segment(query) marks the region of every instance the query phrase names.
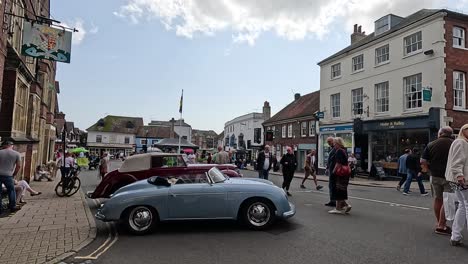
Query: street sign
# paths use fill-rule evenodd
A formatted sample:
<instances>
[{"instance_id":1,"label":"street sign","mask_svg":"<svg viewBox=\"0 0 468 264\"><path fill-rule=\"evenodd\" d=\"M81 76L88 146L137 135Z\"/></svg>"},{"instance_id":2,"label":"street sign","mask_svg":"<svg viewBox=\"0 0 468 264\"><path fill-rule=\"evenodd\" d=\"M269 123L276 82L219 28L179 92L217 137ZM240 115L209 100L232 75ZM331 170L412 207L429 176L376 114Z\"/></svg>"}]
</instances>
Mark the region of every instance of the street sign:
<instances>
[{"instance_id":1,"label":"street sign","mask_svg":"<svg viewBox=\"0 0 468 264\"><path fill-rule=\"evenodd\" d=\"M324 112L316 112L316 118L320 119L324 118Z\"/></svg>"},{"instance_id":2,"label":"street sign","mask_svg":"<svg viewBox=\"0 0 468 264\"><path fill-rule=\"evenodd\" d=\"M431 100L432 95L432 91L428 89L424 89L423 92L423 101L425 101L430 102Z\"/></svg>"}]
</instances>

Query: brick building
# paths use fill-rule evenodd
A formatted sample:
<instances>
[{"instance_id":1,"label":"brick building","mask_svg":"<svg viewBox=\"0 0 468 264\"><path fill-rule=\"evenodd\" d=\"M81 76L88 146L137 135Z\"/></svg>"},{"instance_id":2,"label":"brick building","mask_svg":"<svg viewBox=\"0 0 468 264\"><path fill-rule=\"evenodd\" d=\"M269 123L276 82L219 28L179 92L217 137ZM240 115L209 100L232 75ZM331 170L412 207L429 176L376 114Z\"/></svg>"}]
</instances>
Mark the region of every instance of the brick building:
<instances>
[{"instance_id":1,"label":"brick building","mask_svg":"<svg viewBox=\"0 0 468 264\"><path fill-rule=\"evenodd\" d=\"M22 169L19 173L19 177L29 180L33 174L35 166L50 161L54 149L56 130L55 132L54 118L57 102L58 83L55 81L56 63L51 61L32 58L21 55L21 50L23 27L26 18L34 21L37 16L49 17L50 2L46 0L25 1L21 0L1 1L3 24L3 29L0 36L0 70L1 90L0 113L0 138L5 139L11 139L15 144L15 148L22 156ZM4 13L15 14L9 15Z\"/></svg>"},{"instance_id":2,"label":"brick building","mask_svg":"<svg viewBox=\"0 0 468 264\"><path fill-rule=\"evenodd\" d=\"M272 117L263 123L264 131L273 133L273 140L266 140L264 143L270 145L278 160L286 153L286 148L289 146L293 148L298 161L298 170L302 170L304 166L304 162L307 151L317 148L316 127L316 120L314 115L319 109L320 92L316 91L302 96L299 94L295 94L293 103L292 102Z\"/></svg>"}]
</instances>

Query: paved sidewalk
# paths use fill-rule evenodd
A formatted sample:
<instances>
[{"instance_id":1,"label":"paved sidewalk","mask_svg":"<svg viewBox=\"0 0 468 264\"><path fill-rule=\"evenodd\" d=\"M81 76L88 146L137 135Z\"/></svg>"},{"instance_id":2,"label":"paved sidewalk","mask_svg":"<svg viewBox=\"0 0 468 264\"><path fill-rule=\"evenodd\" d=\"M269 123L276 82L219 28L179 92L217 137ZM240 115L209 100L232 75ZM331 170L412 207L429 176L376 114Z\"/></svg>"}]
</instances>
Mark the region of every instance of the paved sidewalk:
<instances>
[{"instance_id":1,"label":"paved sidewalk","mask_svg":"<svg viewBox=\"0 0 468 264\"><path fill-rule=\"evenodd\" d=\"M369 187L392 188L396 188L398 181L391 180L387 181L379 181L370 179L355 177L354 179L350 179L350 185L365 186ZM327 182L329 181L329 177L324 175L317 175L317 179L318 181ZM430 191L430 183L427 181L423 181L426 191ZM296 178L301 178L301 180L304 176L304 172L300 173L295 173L294 176ZM270 174L277 175L282 175L281 171L275 172L274 173L271 169ZM413 179L413 182L411 186L413 190L413 188L417 188L417 184ZM253 171L252 167L248 166L247 169ZM308 180L309 181L313 180L312 179L311 175Z\"/></svg>"},{"instance_id":2,"label":"paved sidewalk","mask_svg":"<svg viewBox=\"0 0 468 264\"><path fill-rule=\"evenodd\" d=\"M34 190L42 192L41 195L32 197L28 192L25 196L26 204L17 212L11 216L0 218L0 264L6 263L11 264L29 263L36 264L49 262L54 263L58 262L62 259L71 255L83 247L92 242L96 235L96 227L93 216L86 203L85 198L81 191L70 197L65 197L61 198L55 195L54 189L59 179L57 176L54 182L32 182L31 186Z\"/></svg>"}]
</instances>

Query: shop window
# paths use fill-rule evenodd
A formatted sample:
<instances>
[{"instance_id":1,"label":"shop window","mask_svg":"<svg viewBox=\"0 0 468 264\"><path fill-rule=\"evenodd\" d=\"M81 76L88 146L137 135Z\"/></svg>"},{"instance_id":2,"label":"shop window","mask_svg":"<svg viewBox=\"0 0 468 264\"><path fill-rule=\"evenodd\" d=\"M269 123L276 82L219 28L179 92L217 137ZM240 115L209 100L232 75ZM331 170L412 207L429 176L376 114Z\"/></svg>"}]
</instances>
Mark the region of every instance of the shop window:
<instances>
[{"instance_id":1,"label":"shop window","mask_svg":"<svg viewBox=\"0 0 468 264\"><path fill-rule=\"evenodd\" d=\"M355 115L362 115L363 113L363 88L360 88L352 90L352 113Z\"/></svg>"},{"instance_id":2,"label":"shop window","mask_svg":"<svg viewBox=\"0 0 468 264\"><path fill-rule=\"evenodd\" d=\"M412 109L421 108L422 106L422 74L418 74L407 77L404 78L405 100L405 107L408 111L408 109Z\"/></svg>"},{"instance_id":3,"label":"shop window","mask_svg":"<svg viewBox=\"0 0 468 264\"><path fill-rule=\"evenodd\" d=\"M340 116L340 93L331 95L331 105L332 117L335 118L339 118Z\"/></svg>"},{"instance_id":4,"label":"shop window","mask_svg":"<svg viewBox=\"0 0 468 264\"><path fill-rule=\"evenodd\" d=\"M459 27L453 27L453 47L460 48L465 48L465 31L463 28Z\"/></svg>"},{"instance_id":5,"label":"shop window","mask_svg":"<svg viewBox=\"0 0 468 264\"><path fill-rule=\"evenodd\" d=\"M388 82L384 82L375 85L375 96L376 100L375 105L376 111L377 113L381 113L388 112L389 110L389 87Z\"/></svg>"},{"instance_id":6,"label":"shop window","mask_svg":"<svg viewBox=\"0 0 468 264\"><path fill-rule=\"evenodd\" d=\"M465 93L466 89L465 77L465 73L456 71L454 71L453 74L453 79L454 99L454 108L460 108L464 109L466 104L466 97Z\"/></svg>"},{"instance_id":7,"label":"shop window","mask_svg":"<svg viewBox=\"0 0 468 264\"><path fill-rule=\"evenodd\" d=\"M28 103L29 99L28 95L29 93L28 88L23 82L18 79L17 82L17 86L15 99L14 118L14 126L13 130L17 131L18 132L26 133L27 121L28 113Z\"/></svg>"},{"instance_id":8,"label":"shop window","mask_svg":"<svg viewBox=\"0 0 468 264\"><path fill-rule=\"evenodd\" d=\"M306 137L307 135L307 122L301 122L301 137Z\"/></svg>"},{"instance_id":9,"label":"shop window","mask_svg":"<svg viewBox=\"0 0 468 264\"><path fill-rule=\"evenodd\" d=\"M292 138L293 134L292 136L292 131L293 125L292 124L288 124L288 129L287 134L288 132L288 138Z\"/></svg>"},{"instance_id":10,"label":"shop window","mask_svg":"<svg viewBox=\"0 0 468 264\"><path fill-rule=\"evenodd\" d=\"M147 145L147 139L141 139L140 141L141 145Z\"/></svg>"}]
</instances>

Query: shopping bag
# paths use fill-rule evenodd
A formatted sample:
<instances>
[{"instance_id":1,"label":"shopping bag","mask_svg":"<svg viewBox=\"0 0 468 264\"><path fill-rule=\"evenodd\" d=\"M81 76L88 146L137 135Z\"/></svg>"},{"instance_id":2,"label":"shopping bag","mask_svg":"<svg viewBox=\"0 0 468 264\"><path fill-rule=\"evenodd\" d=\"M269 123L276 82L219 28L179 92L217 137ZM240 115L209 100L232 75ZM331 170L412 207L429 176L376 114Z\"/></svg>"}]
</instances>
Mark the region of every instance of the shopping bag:
<instances>
[{"instance_id":1,"label":"shopping bag","mask_svg":"<svg viewBox=\"0 0 468 264\"><path fill-rule=\"evenodd\" d=\"M445 213L446 220L451 221L453 221L455 217L456 209L456 201L457 201L455 193L444 192L443 195L443 201Z\"/></svg>"}]
</instances>

